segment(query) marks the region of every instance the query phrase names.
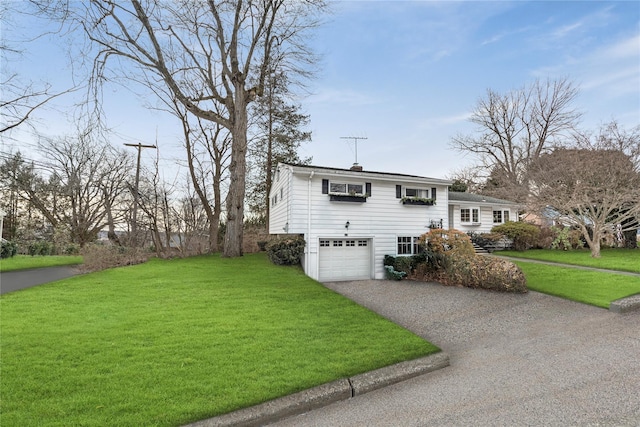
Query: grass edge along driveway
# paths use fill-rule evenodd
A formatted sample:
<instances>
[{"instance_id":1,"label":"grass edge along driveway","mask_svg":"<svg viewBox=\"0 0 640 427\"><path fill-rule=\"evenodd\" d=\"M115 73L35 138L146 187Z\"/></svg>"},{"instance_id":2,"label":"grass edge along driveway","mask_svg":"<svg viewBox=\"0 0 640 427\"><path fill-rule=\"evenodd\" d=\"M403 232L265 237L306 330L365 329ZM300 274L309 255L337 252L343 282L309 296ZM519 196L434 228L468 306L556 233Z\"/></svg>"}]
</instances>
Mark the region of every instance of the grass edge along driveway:
<instances>
[{"instance_id":1,"label":"grass edge along driveway","mask_svg":"<svg viewBox=\"0 0 640 427\"><path fill-rule=\"evenodd\" d=\"M65 255L55 256L56 255L44 256L17 255L13 257L0 260L0 272L7 272L28 269L61 266L66 266L82 264L83 260L83 256L69 256Z\"/></svg>"},{"instance_id":2,"label":"grass edge along driveway","mask_svg":"<svg viewBox=\"0 0 640 427\"><path fill-rule=\"evenodd\" d=\"M410 332L313 281L300 268L272 266L263 253L232 259L206 256L175 260L152 260L146 264L103 271L1 296L2 351L2 423L7 425L34 426L72 425L167 426L184 424L242 408L338 379L438 352L438 348Z\"/></svg>"},{"instance_id":3,"label":"grass edge along driveway","mask_svg":"<svg viewBox=\"0 0 640 427\"><path fill-rule=\"evenodd\" d=\"M600 258L592 258L590 250L586 249L571 250L567 251L547 249L533 249L525 251L501 251L493 254L520 258L531 259L559 263L630 272L635 273L640 273L640 249L627 249L618 248L614 249L602 249Z\"/></svg>"},{"instance_id":4,"label":"grass edge along driveway","mask_svg":"<svg viewBox=\"0 0 640 427\"><path fill-rule=\"evenodd\" d=\"M534 263L523 260L511 260L522 269L527 281L527 287L531 290L559 297L608 309L611 302L623 298L640 293L640 277L629 276L612 273L584 270L576 268Z\"/></svg>"}]
</instances>

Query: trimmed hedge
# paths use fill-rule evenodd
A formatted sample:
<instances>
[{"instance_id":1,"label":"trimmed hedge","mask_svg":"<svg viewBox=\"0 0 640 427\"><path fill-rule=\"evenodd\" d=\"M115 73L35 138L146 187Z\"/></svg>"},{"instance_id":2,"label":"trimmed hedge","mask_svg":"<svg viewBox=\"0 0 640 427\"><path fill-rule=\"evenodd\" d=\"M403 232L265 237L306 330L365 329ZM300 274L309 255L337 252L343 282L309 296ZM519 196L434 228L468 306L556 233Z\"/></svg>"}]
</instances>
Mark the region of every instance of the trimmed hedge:
<instances>
[{"instance_id":1,"label":"trimmed hedge","mask_svg":"<svg viewBox=\"0 0 640 427\"><path fill-rule=\"evenodd\" d=\"M513 263L507 260L482 256L476 256L472 258L463 258L455 260L449 273L450 284L474 288L486 289L505 292L525 293L528 292L525 276L519 267Z\"/></svg>"},{"instance_id":2,"label":"trimmed hedge","mask_svg":"<svg viewBox=\"0 0 640 427\"><path fill-rule=\"evenodd\" d=\"M274 239L266 244L266 251L271 262L277 265L299 265L301 262L301 258L304 253L304 249L306 242L302 236Z\"/></svg>"},{"instance_id":3,"label":"trimmed hedge","mask_svg":"<svg viewBox=\"0 0 640 427\"><path fill-rule=\"evenodd\" d=\"M516 222L510 221L503 224L496 226L491 229L491 233L499 233L508 237L513 240L513 246L516 251L523 251L529 249L535 246L538 240L538 237L540 233L540 229L538 226L524 222Z\"/></svg>"},{"instance_id":4,"label":"trimmed hedge","mask_svg":"<svg viewBox=\"0 0 640 427\"><path fill-rule=\"evenodd\" d=\"M447 285L486 289L507 292L527 293L526 279L520 268L510 261L501 259L476 255L469 236L457 230L433 230L421 237L421 241L426 242L427 246L425 253L415 257L411 257L413 262L410 277L417 280L440 282Z\"/></svg>"}]
</instances>

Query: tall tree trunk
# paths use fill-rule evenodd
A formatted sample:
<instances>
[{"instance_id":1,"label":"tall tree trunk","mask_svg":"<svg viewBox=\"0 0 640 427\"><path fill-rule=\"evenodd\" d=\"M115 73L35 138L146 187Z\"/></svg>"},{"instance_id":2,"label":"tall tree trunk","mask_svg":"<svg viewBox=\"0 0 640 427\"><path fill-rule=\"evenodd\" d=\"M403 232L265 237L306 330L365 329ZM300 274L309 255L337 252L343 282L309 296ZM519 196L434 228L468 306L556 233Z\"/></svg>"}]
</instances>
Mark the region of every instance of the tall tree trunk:
<instances>
[{"instance_id":1,"label":"tall tree trunk","mask_svg":"<svg viewBox=\"0 0 640 427\"><path fill-rule=\"evenodd\" d=\"M601 247L602 233L598 226L593 226L592 229L592 233L589 239L589 233L586 234L587 242L590 248L591 252L591 257L596 258L601 258Z\"/></svg>"},{"instance_id":2,"label":"tall tree trunk","mask_svg":"<svg viewBox=\"0 0 640 427\"><path fill-rule=\"evenodd\" d=\"M211 251L216 253L218 250L218 239L220 220L222 209L221 184L222 180L222 161L219 156L215 158L216 168L214 172L213 184L214 198L214 204L212 216L210 223L210 235L209 240Z\"/></svg>"},{"instance_id":3,"label":"tall tree trunk","mask_svg":"<svg viewBox=\"0 0 640 427\"><path fill-rule=\"evenodd\" d=\"M227 198L227 225L224 240L223 257L238 257L243 255L243 230L246 166L247 138L247 100L242 82L235 82L235 97L232 114L233 119L231 160L229 169L230 173L230 183Z\"/></svg>"},{"instance_id":4,"label":"tall tree trunk","mask_svg":"<svg viewBox=\"0 0 640 427\"><path fill-rule=\"evenodd\" d=\"M122 246L117 235L115 232L115 224L112 211L112 205L111 201L110 196L105 188L103 188L103 192L105 203L105 207L107 219L108 227L107 237L112 243L118 246Z\"/></svg>"}]
</instances>

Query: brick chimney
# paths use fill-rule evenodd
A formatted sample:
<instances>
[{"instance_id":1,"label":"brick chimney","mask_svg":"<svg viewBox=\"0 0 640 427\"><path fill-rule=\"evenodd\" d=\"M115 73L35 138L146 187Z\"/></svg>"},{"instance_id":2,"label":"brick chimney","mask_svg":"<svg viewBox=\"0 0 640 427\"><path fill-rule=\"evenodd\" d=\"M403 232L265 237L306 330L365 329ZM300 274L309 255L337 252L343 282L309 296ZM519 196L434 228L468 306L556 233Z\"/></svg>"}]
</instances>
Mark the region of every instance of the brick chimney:
<instances>
[{"instance_id":1,"label":"brick chimney","mask_svg":"<svg viewBox=\"0 0 640 427\"><path fill-rule=\"evenodd\" d=\"M355 163L351 166L350 170L353 171L363 171L363 167L357 163Z\"/></svg>"}]
</instances>

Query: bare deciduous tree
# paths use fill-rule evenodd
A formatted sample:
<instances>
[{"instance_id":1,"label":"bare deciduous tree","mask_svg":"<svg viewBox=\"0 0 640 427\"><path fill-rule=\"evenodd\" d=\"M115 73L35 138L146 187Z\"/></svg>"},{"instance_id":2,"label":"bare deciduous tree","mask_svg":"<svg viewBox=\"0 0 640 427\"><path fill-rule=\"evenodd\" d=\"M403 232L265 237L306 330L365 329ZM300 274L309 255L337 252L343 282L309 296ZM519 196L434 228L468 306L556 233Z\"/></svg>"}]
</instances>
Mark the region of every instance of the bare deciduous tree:
<instances>
[{"instance_id":1,"label":"bare deciduous tree","mask_svg":"<svg viewBox=\"0 0 640 427\"><path fill-rule=\"evenodd\" d=\"M584 140L581 148L577 149L559 148L550 153L543 154L529 166L529 173L533 197L529 199L530 209L535 212L540 212L550 207L556 212L559 221L579 227L590 248L593 257L600 257L600 242L606 234L624 230L633 225L640 215L640 174L630 156L617 149L604 149L596 144L588 147Z\"/></svg>"},{"instance_id":2,"label":"bare deciduous tree","mask_svg":"<svg viewBox=\"0 0 640 427\"><path fill-rule=\"evenodd\" d=\"M47 220L53 229L64 227L68 232L72 241L82 246L96 239L98 232L107 225L112 232L113 226L122 215L114 214L113 206L118 205L118 200L125 193L126 187L125 182L132 163L131 159L125 152L117 152L108 145L89 140L81 136L77 139L71 138L51 139L43 140L40 147L47 159L42 161L52 173L46 176L37 173L32 166L23 162L17 157L3 164L0 168L0 175L10 180L20 196L34 206Z\"/></svg>"},{"instance_id":3,"label":"bare deciduous tree","mask_svg":"<svg viewBox=\"0 0 640 427\"><path fill-rule=\"evenodd\" d=\"M26 123L34 112L52 100L62 95L72 92L77 88L72 88L61 91L55 91L50 83L44 82L38 83L24 79L21 75L7 71L7 65L15 61L15 57L22 55L26 41L16 41L8 42L6 37L0 37L0 62L4 62L0 79L0 124L0 134L7 132ZM0 7L0 19L4 27L8 21L9 15L16 12L16 8L23 7L19 2L1 2Z\"/></svg>"},{"instance_id":4,"label":"bare deciduous tree","mask_svg":"<svg viewBox=\"0 0 640 427\"><path fill-rule=\"evenodd\" d=\"M229 189L227 198L226 227L223 255L231 257L242 255L248 119L247 107L257 96L262 96L269 63L276 61L291 72L305 70L300 64L313 58L306 45L305 30L317 25L317 14L325 7L324 0L297 2L285 0L222 0L161 2L149 0L112 1L94 0L87 3L66 3L75 9L67 14L81 23L88 37L98 48L94 68L95 82L100 81L110 59L115 57L130 65L120 71L129 76L136 70L148 75L145 79L168 88L172 96L192 114L203 119L220 124L231 132L232 142ZM213 102L223 106L223 112L212 108Z\"/></svg>"},{"instance_id":5,"label":"bare deciduous tree","mask_svg":"<svg viewBox=\"0 0 640 427\"><path fill-rule=\"evenodd\" d=\"M478 101L472 113L470 121L478 126L478 134L468 135L458 135L452 139L451 146L458 151L476 155L484 168L500 178L500 186L495 188L490 187L485 190L498 197L524 202L528 193L528 189L525 180L525 174L528 164L550 150L554 146L562 143L561 137L568 135L575 127L581 115L572 105L579 91L567 78L555 80L536 81L530 86L502 94L489 89L486 96Z\"/></svg>"},{"instance_id":6,"label":"bare deciduous tree","mask_svg":"<svg viewBox=\"0 0 640 427\"><path fill-rule=\"evenodd\" d=\"M191 125L187 114L178 113L182 121L189 172L192 185L200 201L201 206L206 213L209 225L209 251L218 252L218 238L222 209L223 181L229 166L231 139L228 131L218 124L204 121L196 117L196 126ZM206 188L211 188L213 192L212 200Z\"/></svg>"}]
</instances>

